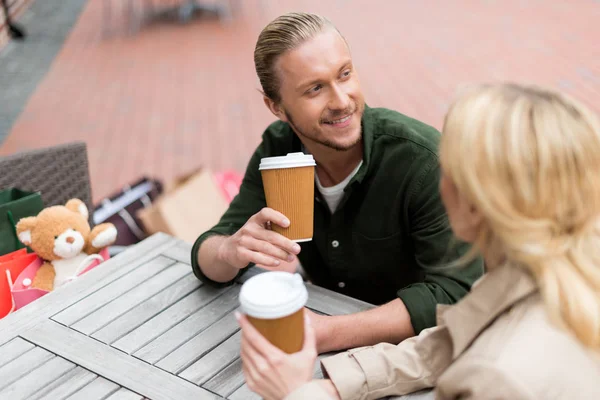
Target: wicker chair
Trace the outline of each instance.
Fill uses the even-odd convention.
[[[68,144],[52,147],[27,151],[3,157],[0,157],[0,189],[14,187],[29,191],[40,191],[45,207],[64,204],[71,198],[80,198],[86,205],[90,213],[90,224],[92,224],[91,216],[93,209],[86,144],[82,142],[74,142]]]

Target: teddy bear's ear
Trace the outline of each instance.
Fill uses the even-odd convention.
[[[87,220],[89,217],[89,213],[87,208],[84,202],[79,199],[70,199],[65,205],[68,209],[81,215]]]
[[[37,222],[37,217],[27,217],[21,219],[16,225],[17,234],[21,242],[27,246],[31,245],[32,240],[31,237],[31,231],[35,226]]]

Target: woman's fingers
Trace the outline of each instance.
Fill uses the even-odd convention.
[[[247,343],[243,342],[241,348],[241,352],[242,366],[246,381],[250,389],[267,399],[268,398],[276,399],[279,392],[278,387],[279,386],[275,381],[275,373],[269,367],[266,360],[252,350]]]
[[[309,316],[305,311],[304,316],[304,342],[302,351],[309,351],[314,352],[315,358],[317,354],[316,334],[311,322]]]
[[[245,315],[236,312],[236,318],[237,318],[242,330],[242,340],[246,339],[249,347],[251,347],[259,354],[268,360],[274,357],[280,357],[285,354],[278,348],[272,344],[258,332],[254,326],[250,323]]]

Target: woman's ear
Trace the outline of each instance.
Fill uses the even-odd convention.
[[[478,232],[480,231],[481,225],[484,219],[483,215],[476,206],[466,200],[461,196],[461,201],[464,205],[463,219],[464,223],[463,233],[467,238],[470,243],[476,238]]]

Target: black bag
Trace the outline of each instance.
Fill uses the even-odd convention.
[[[128,246],[137,243],[142,240],[147,236],[142,227],[143,226],[136,215],[138,210],[150,206],[155,199],[163,192],[163,185],[159,180],[151,179],[144,177],[133,184],[125,187],[119,192],[101,201],[99,205],[95,207],[93,214],[93,221],[95,225],[106,222],[114,224],[118,232],[117,239],[114,246]]]

